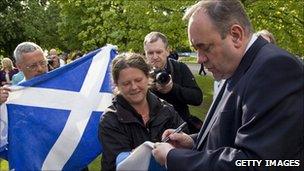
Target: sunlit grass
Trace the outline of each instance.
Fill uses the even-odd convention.
[[[190,113],[195,116],[199,117],[200,119],[204,120],[205,116],[206,115],[211,104],[213,99],[213,78],[209,76],[201,76],[197,74],[194,74],[195,78],[199,86],[203,92],[203,103],[199,106],[190,106]]]
[[[197,58],[195,57],[179,57],[179,59],[178,60],[184,63],[193,63],[191,64],[196,63],[197,63]]]

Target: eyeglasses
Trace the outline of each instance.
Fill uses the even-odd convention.
[[[31,65],[27,66],[26,65],[26,69],[30,70],[31,71],[37,71],[39,66],[43,67],[43,68],[47,67],[48,62],[45,60],[41,61],[40,61]]]

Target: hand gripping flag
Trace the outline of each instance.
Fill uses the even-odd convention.
[[[155,144],[149,141],[146,141],[131,152],[123,152],[118,155],[116,159],[116,171],[129,171],[133,170],[148,171],[164,171],[167,169],[163,166],[162,166],[158,163],[157,162],[152,154],[152,150]]]
[[[109,65],[116,54],[115,47],[111,45],[108,45],[90,53],[68,65],[23,83],[16,87],[12,86],[12,91],[7,102],[1,105],[1,119],[0,150],[5,150],[8,146],[8,157],[10,169],[21,170],[78,170],[84,168],[102,152],[98,139],[98,125],[100,117],[105,109],[111,104],[112,96]]]

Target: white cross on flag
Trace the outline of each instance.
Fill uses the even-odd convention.
[[[100,49],[94,51],[68,65],[20,84],[19,86],[12,86],[13,91],[10,93],[8,101],[1,105],[0,131],[0,152],[8,149],[7,154],[10,169],[21,170],[78,170],[84,168],[103,151],[98,140],[98,125],[100,117],[105,109],[111,104],[112,94],[112,90],[110,78],[110,63],[116,54],[115,47],[110,44]]]

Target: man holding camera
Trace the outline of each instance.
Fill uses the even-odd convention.
[[[172,104],[183,120],[187,122],[190,133],[194,133],[198,132],[203,122],[190,114],[189,110],[188,105],[200,105],[203,99],[202,92],[198,86],[193,75],[190,70],[185,64],[175,60],[168,57],[170,53],[169,51],[167,39],[165,35],[159,32],[152,32],[147,34],[144,41],[144,48],[145,54],[150,64],[154,69],[155,83],[152,88],[152,91],[159,97],[163,99]]]
[[[49,66],[49,70],[52,70],[60,67],[60,60],[57,53],[56,49],[51,49],[49,52],[49,56],[47,58]]]

